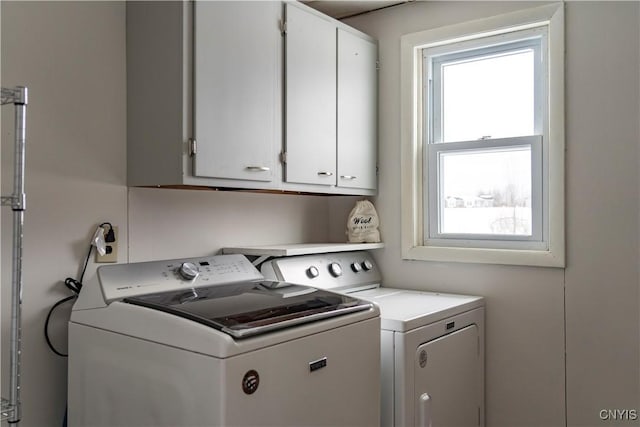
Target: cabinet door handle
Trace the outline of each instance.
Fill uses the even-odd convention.
[[[348,175],[341,175],[340,178],[344,179],[353,180],[357,178],[356,176]]]
[[[321,171],[317,173],[320,176],[333,176],[333,173],[331,172],[325,172]]]
[[[261,166],[248,166],[245,168],[247,171],[256,172],[270,171],[270,169],[269,167]]]

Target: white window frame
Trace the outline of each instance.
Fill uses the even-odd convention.
[[[564,12],[562,4],[552,4],[498,16],[406,35],[401,39],[401,133],[402,155],[402,253],[403,259],[565,267],[564,214]],[[431,129],[426,120],[429,107],[424,100],[424,68],[428,63],[423,57],[426,48],[431,56],[440,50],[449,51],[453,42],[465,48],[487,45],[487,40],[504,39],[506,43],[515,31],[523,35],[527,32],[544,34],[543,48],[547,49],[545,73],[547,87],[542,96],[536,95],[536,107],[545,102],[547,113],[540,122],[535,123],[535,136],[489,140],[483,146],[488,148],[505,147],[512,145],[530,146],[532,151],[532,179],[543,184],[533,186],[532,205],[540,214],[534,217],[534,233],[530,238],[522,238],[468,235],[444,236],[438,233],[437,215],[429,215],[431,209],[437,209],[435,177],[437,177],[438,154],[450,150],[470,149],[479,145],[477,141],[439,143],[427,144],[434,138],[438,138],[439,129]]]

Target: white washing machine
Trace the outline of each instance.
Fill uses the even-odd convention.
[[[266,277],[333,290],[375,302],[381,309],[381,375],[382,379],[381,422],[382,426],[459,427],[484,426],[484,301],[482,297],[403,290],[381,286],[381,274],[372,257],[365,251],[326,253],[273,259],[262,264],[262,272]]]
[[[354,426],[370,427],[379,423],[379,310],[374,304],[341,294],[304,286],[284,284],[266,280],[242,254],[210,257],[104,266],[99,268],[95,279],[85,285],[73,309],[69,325],[68,401],[70,426]]]

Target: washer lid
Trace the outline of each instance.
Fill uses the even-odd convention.
[[[261,281],[251,281],[240,283],[221,285],[158,293],[126,298],[123,302],[155,309],[192,320],[219,330],[237,338],[249,337],[297,325],[364,310],[373,309],[373,304],[356,298],[306,286],[296,285],[283,286],[283,282]]]
[[[378,304],[380,308],[381,324],[382,329],[404,332],[442,320],[461,313],[484,305],[483,297],[441,293],[423,292],[382,287],[351,293],[350,295],[369,300]]]

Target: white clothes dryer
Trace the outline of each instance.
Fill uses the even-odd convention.
[[[265,277],[337,291],[374,302],[381,308],[381,424],[385,426],[406,427],[461,427],[484,426],[484,301],[483,297],[406,290],[382,286],[380,272],[372,256],[367,251],[355,251],[275,258],[262,264],[261,270]]]

